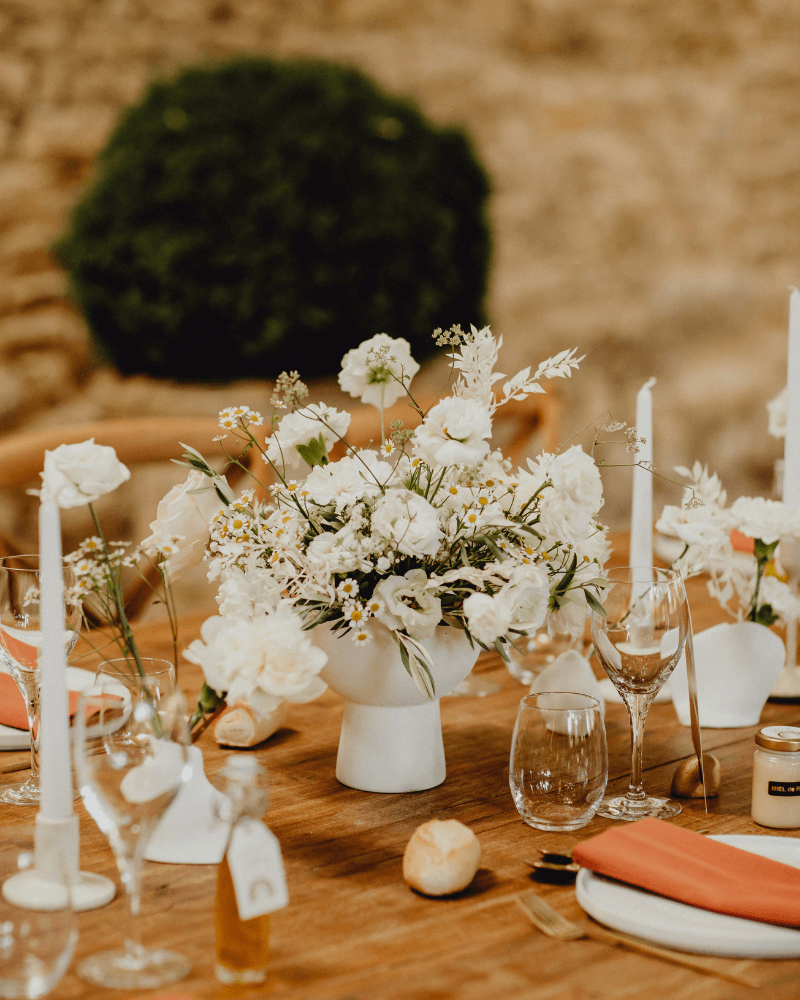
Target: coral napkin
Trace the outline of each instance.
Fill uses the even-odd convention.
[[[770,923],[800,927],[800,870],[713,840],[657,819],[645,819],[608,830],[576,846],[573,851],[574,861],[595,872],[704,909]]]
[[[0,673],[0,724],[23,730],[28,730],[28,723],[24,699],[12,677],[5,673]],[[78,692],[68,691],[70,717],[74,716],[78,703]]]

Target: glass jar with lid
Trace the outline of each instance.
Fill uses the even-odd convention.
[[[755,735],[756,749],[754,755],[751,813],[754,821],[761,826],[779,829],[791,829],[800,828],[800,726],[774,725],[761,728]]]

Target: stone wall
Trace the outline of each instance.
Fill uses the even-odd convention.
[[[700,457],[716,466],[734,493],[769,490],[772,462],[781,447],[767,437],[764,405],[784,380],[788,285],[800,283],[800,4],[795,0],[421,0],[0,0],[0,426],[4,430],[135,412],[213,412],[220,392],[119,379],[92,356],[83,322],[64,299],[64,277],[47,253],[122,108],[138,98],[149,81],[193,61],[247,52],[324,57],[356,64],[392,91],[412,96],[434,120],[466,125],[491,176],[495,247],[489,306],[493,329],[503,335],[505,372],[574,344],[588,357],[566,388],[562,431],[566,438],[609,408],[617,419],[632,420],[634,391],[655,374],[656,464],[664,470]],[[630,471],[608,470],[608,520],[625,523]]]

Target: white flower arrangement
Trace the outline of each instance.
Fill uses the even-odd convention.
[[[660,533],[680,539],[685,547],[673,564],[687,577],[703,573],[709,574],[708,591],[728,613],[737,618],[744,618],[769,626],[780,620],[785,622],[800,615],[800,604],[781,573],[779,542],[781,538],[800,539],[800,512],[780,502],[758,497],[741,497],[727,507],[727,495],[718,477],[697,461],[692,468],[676,467],[675,472],[689,480],[682,507],[666,505],[655,527]],[[736,533],[752,541],[752,552],[733,545]]]
[[[383,433],[384,409],[404,394],[423,419],[413,432],[395,422],[376,448],[355,450],[344,439],[350,417],[324,405],[304,405],[306,390],[296,372],[280,376],[272,404],[290,412],[274,419],[271,437],[256,436],[262,417],[246,407],[227,408],[220,421],[235,442],[227,457],[236,464],[244,451],[257,447],[278,478],[268,502],[248,490],[219,510],[212,523],[207,552],[210,579],[218,579],[221,618],[187,654],[204,667],[208,688],[229,700],[242,694],[239,678],[267,677],[256,642],[233,640],[237,628],[292,615],[308,630],[327,622],[343,641],[368,644],[376,622],[389,629],[406,670],[429,697],[435,697],[435,668],[424,645],[439,624],[460,629],[485,649],[494,648],[507,658],[505,645],[547,623],[554,632],[579,632],[603,582],[602,566],[607,554],[606,530],[595,520],[603,500],[599,473],[592,458],[577,447],[536,459],[517,471],[490,443],[493,414],[507,401],[542,392],[542,378],[569,377],[580,361],[571,349],[545,361],[533,375],[525,368],[495,393],[492,387],[505,376],[494,372],[499,346],[488,327],[465,334],[458,327],[434,333],[438,344],[449,344],[456,380],[452,393],[423,413],[408,390],[418,368],[405,341],[380,334],[345,355],[339,381],[345,390],[380,409]],[[191,467],[209,477],[217,475],[196,451],[184,456]],[[328,453],[334,440],[344,440],[346,456],[332,462]],[[256,685],[260,694],[282,696],[269,679]],[[309,677],[318,679],[317,659],[309,655]]]

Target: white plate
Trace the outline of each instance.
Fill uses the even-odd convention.
[[[30,734],[26,731],[0,725],[0,750],[22,750],[30,748]],[[68,666],[66,670],[67,684],[70,690],[80,691],[92,686],[95,676],[93,672],[84,669]]]
[[[800,930],[745,919],[700,909],[596,874],[581,868],[576,880],[576,896],[581,907],[597,921],[611,928],[628,933],[660,945],[694,953],[743,958],[800,958]],[[709,838],[800,869],[800,839],[775,836],[747,835],[722,835]]]

